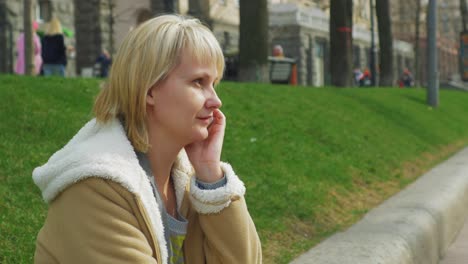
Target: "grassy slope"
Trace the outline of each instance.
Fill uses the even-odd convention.
[[[354,221],[368,209],[399,189],[420,173],[465,144],[468,138],[467,109],[468,94],[450,91],[441,91],[441,107],[436,110],[425,106],[425,94],[423,90],[380,89],[322,89],[292,88],[264,85],[226,84],[220,93],[225,102],[223,107],[229,121],[225,152],[226,159],[236,165],[237,171],[248,183],[248,200],[255,222],[259,227],[265,247],[265,258],[274,263],[285,262],[334,230],[344,227]],[[256,142],[251,142],[250,138],[256,138]]]
[[[0,263],[31,263],[34,250],[35,237],[43,222],[46,215],[46,207],[41,198],[38,188],[33,184],[31,176],[33,168],[47,161],[49,156],[68,141],[91,115],[90,109],[92,96],[97,92],[96,81],[55,79],[38,79],[7,77],[0,77],[0,222]]]
[[[407,89],[317,89],[251,84],[223,83],[218,91],[224,103],[223,110],[228,120],[223,159],[231,163],[247,185],[247,201],[264,246],[265,263],[284,263],[329,234],[354,222],[368,210],[412,180],[423,171],[468,143],[468,94],[454,91],[441,91],[441,105],[437,110],[425,106],[425,94],[423,90]],[[91,116],[92,97],[97,93],[98,80],[0,77],[0,263],[31,263],[35,237],[45,217],[46,211],[38,190],[31,181],[32,168],[45,162],[50,155],[68,141]]]

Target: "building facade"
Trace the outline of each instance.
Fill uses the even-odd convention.
[[[283,46],[285,55],[288,57],[296,58],[298,67],[298,83],[303,85],[320,86],[326,85],[330,83],[329,67],[329,5],[314,2],[309,5],[290,3],[271,4],[270,9],[270,33],[272,45],[279,44]],[[353,39],[353,66],[362,70],[369,68],[370,62],[371,43],[370,18],[368,1],[356,1],[354,8]],[[413,48],[411,44],[407,42],[399,40],[394,40],[394,76],[399,76],[402,69],[411,65],[413,58]],[[374,36],[376,41],[375,48],[378,55],[378,34],[375,29]],[[377,66],[379,64],[377,55]]]
[[[34,8],[35,19],[40,23],[40,30],[44,31],[47,22],[53,15],[57,16],[64,26],[75,34],[65,39],[69,47],[67,72],[68,76],[81,75],[83,71],[92,68],[98,55],[105,49],[114,54],[127,32],[142,22],[160,11],[155,3],[163,2],[154,0],[89,0],[85,1],[73,0],[36,0]],[[329,0],[269,0],[269,42],[272,47],[277,44],[282,44],[286,56],[297,59],[299,84],[306,85],[321,86],[329,83]],[[175,11],[182,14],[195,15],[210,26],[221,45],[226,55],[233,57],[238,53],[239,29],[239,0],[177,0],[174,5]],[[399,0],[391,2],[392,26],[395,38],[394,45],[394,76],[398,77],[405,67],[414,71],[414,36],[415,6],[416,0]],[[440,79],[445,80],[453,78],[453,74],[458,72],[458,35],[461,29],[461,17],[453,14],[458,14],[458,0],[444,0],[439,5],[439,34],[438,38]],[[15,40],[23,28],[23,0],[0,0],[0,72],[12,72],[16,58]],[[353,21],[353,43],[354,67],[364,69],[369,66],[370,42],[370,0],[354,0]],[[422,1],[420,32],[420,55],[419,59],[421,72],[416,74],[425,80],[425,15],[426,1]],[[375,29],[376,48],[378,54],[378,35]]]
[[[45,32],[47,22],[55,15],[69,32],[73,32],[73,36],[65,37],[66,43],[69,48],[68,55],[67,76],[88,75],[94,66],[96,59],[104,49],[114,54],[127,33],[140,23],[153,16],[164,11],[161,6],[162,1],[146,0],[88,0],[84,1],[74,0],[35,0],[33,6],[34,19],[40,24],[38,32]],[[187,15],[194,15],[198,17],[210,27],[219,41],[225,54],[238,54],[239,0],[204,0],[209,8],[200,12],[200,0],[177,0],[175,4],[175,12]],[[23,29],[23,0],[0,0],[0,72],[12,73],[16,59],[16,40]]]
[[[462,21],[459,4],[459,0],[442,0],[437,2],[437,11],[438,15],[437,24],[437,41],[439,78],[442,83],[454,80],[459,79],[459,35],[462,30]],[[421,6],[419,14],[418,15],[416,6],[418,0],[398,0],[392,2],[392,25],[395,38],[401,39],[415,45],[419,42],[419,63],[409,68],[415,73],[417,79],[421,80],[421,84],[424,84],[427,77],[427,51],[426,47],[427,37],[427,1],[421,1]],[[416,24],[417,14],[419,17],[419,39],[416,41]]]

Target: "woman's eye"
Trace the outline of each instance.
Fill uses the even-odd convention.
[[[192,82],[197,86],[201,86],[200,87],[202,86],[202,81],[204,81],[200,78],[196,79]]]

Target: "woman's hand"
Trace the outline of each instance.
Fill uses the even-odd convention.
[[[213,111],[213,120],[208,129],[208,136],[205,140],[192,143],[184,147],[190,161],[194,167],[197,179],[205,183],[215,182],[223,177],[223,173],[220,166],[220,161],[226,123],[225,116],[218,108]]]

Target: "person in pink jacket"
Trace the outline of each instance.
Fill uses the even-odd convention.
[[[39,26],[37,22],[33,22],[32,26],[33,28],[33,42],[34,66],[35,64],[34,75],[39,74],[41,69],[42,64],[41,49],[41,42],[39,36],[35,33]],[[21,33],[17,40],[17,48],[18,56],[15,68],[15,73],[19,75],[25,75],[25,37],[24,33]]]

